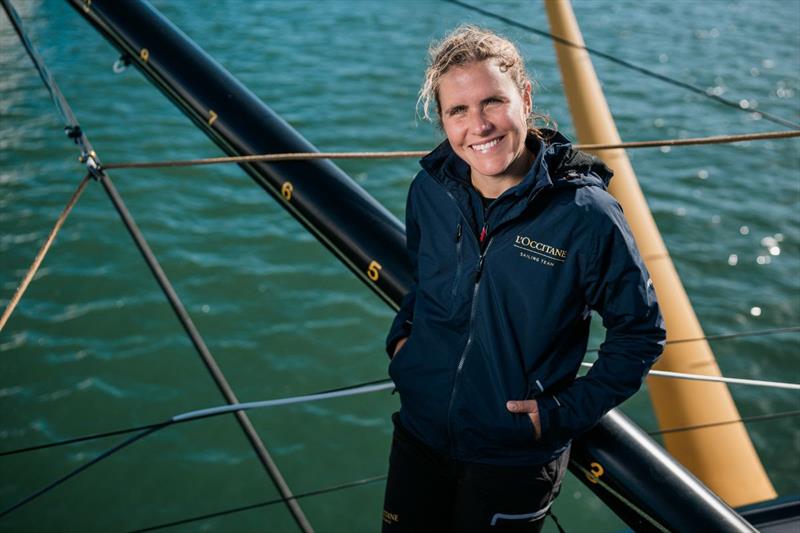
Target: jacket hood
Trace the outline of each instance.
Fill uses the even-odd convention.
[[[537,154],[535,161],[521,182],[510,189],[507,193],[532,198],[540,189],[548,187],[569,187],[598,186],[606,190],[613,173],[600,159],[575,149],[569,139],[559,132],[548,129],[541,129],[541,139],[529,132],[525,145]],[[436,180],[444,184],[454,181],[470,188],[469,168],[466,162],[456,155],[446,138],[437,148],[420,160],[421,167]]]

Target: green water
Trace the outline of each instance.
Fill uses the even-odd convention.
[[[387,360],[381,346],[393,313],[235,166],[117,172],[111,175],[239,398],[246,401],[307,393],[386,377]],[[0,450],[157,421],[184,411],[223,403],[101,188],[90,184],[11,321],[0,335]],[[441,134],[415,118],[414,107],[428,42],[462,21],[484,24],[517,39],[539,84],[534,105],[552,116],[567,135],[573,132],[550,42],[444,2],[379,1],[206,2],[153,2],[176,24],[321,150],[423,150],[435,146]],[[800,141],[783,140],[629,152],[645,194],[705,331],[711,335],[800,325]],[[795,121],[800,118],[800,4],[795,0],[736,2],[577,2],[574,7],[588,45]],[[127,530],[275,498],[276,493],[232,418],[225,417],[169,428],[143,440],[0,521],[2,531],[108,531]],[[117,76],[110,69],[118,54],[63,1],[16,0],[15,5],[103,161],[189,158],[221,153],[132,68]],[[47,94],[4,15],[0,20],[0,305],[4,307],[59,212],[83,175],[74,149],[64,137]],[[252,419],[295,494],[385,473],[395,396],[380,394],[252,412]],[[594,63],[625,141],[776,130],[780,127],[596,58]],[[800,337],[796,333],[714,342],[713,349],[726,376],[800,382]],[[6,507],[117,443],[120,437],[0,459],[0,507]],[[379,528],[382,482],[301,500],[303,508],[317,531],[373,531]],[[796,418],[750,423],[749,432],[779,494],[800,494],[800,425]],[[417,164],[414,160],[341,162],[341,167],[398,217]],[[567,531],[612,531],[624,527],[583,485],[570,477],[554,509]],[[293,531],[292,520],[282,506],[271,506],[184,526],[187,531]],[[800,408],[797,392],[734,386],[730,387],[743,417]],[[482,7],[540,28],[548,27],[541,2],[483,2]],[[622,408],[646,430],[657,427],[644,391]],[[597,327],[591,345],[603,338]]]

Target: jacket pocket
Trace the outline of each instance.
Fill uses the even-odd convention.
[[[400,349],[395,352],[391,359],[389,363],[388,371],[390,376],[394,381],[397,386],[397,381],[395,378],[397,371],[398,364],[408,350],[411,339],[410,334],[406,339],[406,341]]]

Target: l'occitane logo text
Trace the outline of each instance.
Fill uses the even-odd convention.
[[[398,523],[399,523],[399,514],[390,512],[385,510],[383,510],[383,522],[387,524]]]
[[[567,257],[568,251],[554,247],[550,245],[536,241],[526,236],[517,235],[515,239],[515,244],[517,247],[521,247],[530,251],[538,252],[546,255],[554,259],[563,261]]]

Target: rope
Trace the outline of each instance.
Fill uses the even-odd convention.
[[[747,422],[752,422],[792,417],[800,415],[800,410],[793,410],[764,415],[759,415],[748,417],[743,417],[733,420],[709,423],[684,426],[660,430],[648,431],[648,435],[654,436],[663,434],[681,432],[719,426]]]
[[[30,283],[33,279],[62,226],[74,206],[77,202],[91,177],[88,173],[83,179],[62,211],[23,279],[19,285],[0,318],[0,332],[2,331],[11,315],[18,304]]]
[[[648,375],[656,377],[666,377],[699,381],[716,382],[745,385],[795,390],[800,390],[800,384],[738,378],[733,378],[721,376],[714,376],[676,372],[655,370],[649,370]],[[591,368],[595,363],[583,362],[580,366]]]
[[[262,502],[201,515],[152,526],[141,529],[132,530],[128,533],[139,533],[161,529],[189,523],[208,519],[254,509],[269,506],[280,503],[282,500],[276,499]],[[331,486],[296,495],[292,498],[297,499],[324,494],[345,489],[361,486],[387,479],[387,475],[380,475]]]
[[[584,50],[589,53],[645,75],[690,91],[738,110],[750,113],[757,113],[764,118],[772,122],[795,129],[800,129],[800,124],[793,122],[763,111],[758,111],[742,107],[739,102],[713,94],[702,88],[680,80],[664,75],[601,51],[576,43],[542,30],[526,25],[514,20],[457,0],[443,0],[445,1],[482,14],[510,25],[548,38],[556,42],[575,48]]]
[[[378,152],[304,152],[205,158],[185,160],[172,160],[141,162],[121,162],[104,164],[103,169],[108,170],[112,169],[131,168],[137,169],[179,167],[234,163],[273,162],[326,159],[387,159],[414,158],[426,156],[430,151],[380,151]],[[640,141],[611,144],[576,144],[574,148],[591,151],[634,148],[648,148],[664,146],[678,146],[731,143],[755,140],[780,139],[800,136],[800,131],[775,131],[771,132],[715,136],[684,139],[672,139],[649,141]]]

